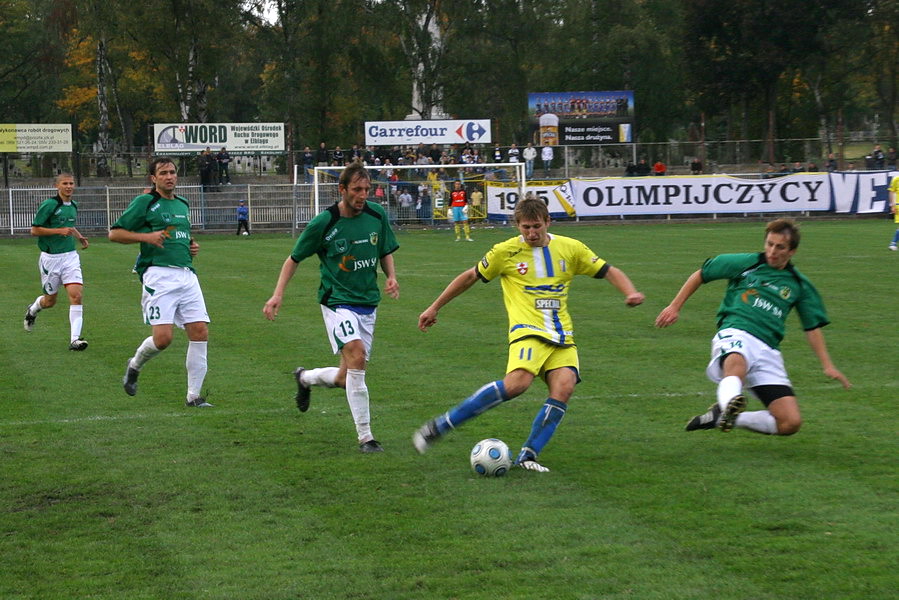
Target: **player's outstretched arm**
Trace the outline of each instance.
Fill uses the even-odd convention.
[[[642,304],[645,298],[643,294],[637,291],[635,287],[627,275],[621,270],[615,267],[611,266],[606,273],[605,278],[619,290],[625,297],[625,301],[628,306],[636,306]]]
[[[291,257],[288,257],[283,264],[279,276],[274,292],[270,299],[264,304],[263,313],[267,319],[273,321],[277,315],[280,307],[283,301],[283,295],[287,285],[297,270],[299,263],[295,262]]]
[[[685,303],[699,288],[703,283],[701,274],[701,270],[697,270],[688,277],[671,303],[660,312],[655,321],[655,326],[661,328],[674,324],[678,320],[680,311]]]
[[[428,328],[436,323],[439,310],[453,299],[468,290],[478,279],[476,268],[472,267],[458,275],[444,290],[432,304],[420,315],[418,326],[421,331],[426,332]]]
[[[829,355],[823,333],[820,328],[810,330],[806,331],[806,336],[809,344],[818,358],[824,373],[832,379],[838,380],[845,389],[851,389],[851,384],[847,377],[838,370],[833,363]]]

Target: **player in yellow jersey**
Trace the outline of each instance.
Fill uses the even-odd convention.
[[[894,220],[897,225],[896,231],[889,246],[889,250],[893,251],[897,251],[897,243],[899,243],[899,175],[894,175],[888,188],[888,199],[890,206],[890,211],[894,216]]]
[[[605,278],[622,293],[628,306],[640,305],[644,299],[623,271],[607,263],[580,241],[567,237],[552,235],[547,231],[550,221],[546,204],[540,199],[524,199],[516,206],[514,218],[520,235],[496,245],[475,266],[459,274],[419,317],[419,329],[425,331],[437,322],[438,310],[471,287],[479,280],[487,282],[499,277],[509,321],[509,352],[505,378],[485,385],[449,411],[425,423],[413,436],[413,445],[421,454],[438,439],[464,422],[501,403],[523,394],[538,375],[545,380],[549,394],[534,421],[529,435],[515,461],[524,469],[541,472],[550,470],[537,462],[538,455],[549,441],[567,409],[567,404],[579,379],[579,365],[572,324],[567,305],[570,284],[575,275]]]

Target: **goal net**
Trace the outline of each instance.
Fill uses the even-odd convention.
[[[511,198],[524,197],[526,180],[524,162],[511,163],[467,163],[412,165],[365,165],[371,176],[372,188],[369,200],[379,202],[386,210],[392,222],[401,225],[424,225],[431,226],[447,224],[451,213],[449,209],[450,195],[456,181],[460,181],[467,194],[469,205],[468,217],[471,222],[483,221],[488,218],[488,199],[491,194],[503,194]],[[343,167],[315,167],[313,175],[313,205],[315,214],[339,200],[338,179]]]

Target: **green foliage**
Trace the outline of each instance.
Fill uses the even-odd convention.
[[[897,3],[850,0],[780,2],[748,0],[464,0],[452,2],[433,0],[210,0],[131,3],[120,0],[6,0],[0,22],[0,105],[7,121],[70,121],[78,124],[83,146],[96,142],[98,124],[109,122],[111,135],[126,146],[146,143],[147,126],[159,121],[284,121],[291,127],[293,150],[325,140],[329,148],[363,142],[363,121],[402,119],[411,112],[413,73],[422,65],[421,95],[457,118],[491,118],[497,142],[523,144],[527,133],[526,96],[527,92],[628,89],[635,92],[638,122],[636,133],[641,143],[697,136],[700,113],[706,117],[706,139],[803,138],[836,131],[839,117],[845,130],[867,127],[876,113],[890,144],[896,145],[895,109],[899,95],[899,43],[895,34]],[[96,57],[101,46],[108,54],[108,70],[103,72],[110,115],[98,115]],[[430,14],[442,34],[436,45],[421,17]],[[277,9],[275,23],[263,21],[255,11],[264,5]]]
[[[185,335],[145,367],[137,397],[126,397],[120,383],[126,358],[149,332],[139,319],[139,285],[130,271],[136,248],[95,239],[81,255],[85,274],[85,353],[68,352],[66,300],[40,314],[32,334],[23,333],[20,314],[39,291],[34,240],[3,240],[0,265],[6,281],[0,292],[7,317],[2,320],[0,446],[1,597],[13,599],[78,598],[415,599],[551,598],[572,599],[885,599],[895,595],[895,535],[887,525],[896,504],[894,406],[898,383],[888,364],[893,341],[896,254],[885,250],[893,225],[883,220],[807,221],[796,264],[822,291],[833,323],[825,330],[832,357],[856,385],[848,393],[824,377],[793,316],[783,350],[803,408],[804,430],[791,438],[681,431],[684,422],[713,401],[713,387],[702,375],[722,284],[708,284],[689,301],[677,325],[660,331],[651,322],[705,257],[721,252],[761,249],[762,222],[583,226],[553,225],[554,233],[577,237],[624,271],[648,297],[644,306],[628,309],[608,282],[576,279],[570,303],[580,343],[582,381],[556,436],[541,456],[553,472],[541,475],[516,470],[500,480],[480,479],[468,471],[467,453],[476,440],[495,435],[518,447],[545,394],[539,382],[526,394],[471,421],[420,457],[409,444],[413,429],[501,374],[505,364],[505,318],[498,284],[477,285],[442,310],[439,321],[426,335],[416,330],[417,317],[455,274],[475,263],[489,245],[513,235],[511,228],[475,229],[473,244],[454,244],[448,231],[400,232],[397,260],[401,297],[382,303],[369,375],[374,431],[387,450],[383,455],[360,455],[343,391],[314,389],[310,412],[299,414],[293,404],[292,368],[336,364],[327,346],[315,297],[317,264],[301,263],[277,322],[267,322],[260,312],[294,240],[284,235],[202,236],[197,266],[212,318],[207,385],[214,408],[201,411],[183,406]]]

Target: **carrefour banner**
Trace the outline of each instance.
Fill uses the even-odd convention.
[[[753,213],[781,212],[830,211],[841,213],[880,213],[889,211],[887,186],[893,177],[899,176],[899,172],[874,171],[838,173],[797,173],[769,179],[752,179],[723,175],[704,176],[587,178],[550,182],[528,183],[526,190],[545,200],[554,219],[568,216],[587,217],[643,215]],[[489,182],[487,188],[488,218],[509,221],[518,198],[518,191],[507,184]]]
[[[377,121],[365,123],[365,145],[397,145],[440,144],[491,143],[491,122],[488,118],[479,120],[433,120],[411,121]]]
[[[0,124],[0,152],[23,153],[56,152],[72,152],[72,126],[68,124]]]
[[[196,154],[208,148],[216,152],[224,147],[231,154],[277,154],[285,152],[285,135],[283,123],[164,123],[154,125],[155,152],[162,154]]]

